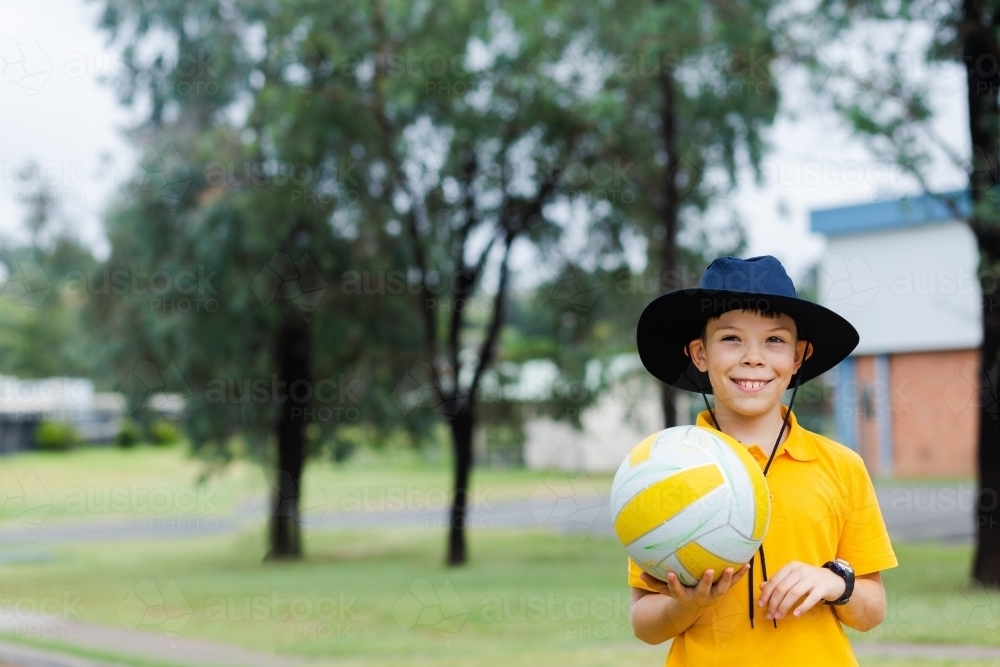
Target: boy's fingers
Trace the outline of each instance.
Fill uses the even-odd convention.
[[[763,590],[765,586],[770,587],[781,583],[793,570],[787,566],[778,571],[778,572],[765,582],[760,583],[760,588]]]
[[[674,573],[670,572],[667,575],[668,588],[672,597],[679,600],[683,600],[683,592],[680,588],[679,581]]]
[[[772,618],[777,611],[778,607],[784,599],[787,591],[783,588],[778,589],[773,591],[766,605],[766,613]]]
[[[724,571],[723,575],[713,588],[713,596],[718,597],[726,593],[732,583],[734,574],[732,567],[727,567]]]
[[[784,617],[791,609],[794,604],[816,588],[808,582],[803,581],[790,588],[784,599],[777,609],[779,617]]]
[[[821,595],[817,590],[813,590],[798,607],[794,610],[793,615],[798,617],[809,611],[821,599]]]
[[[770,579],[760,584],[760,588],[762,593],[759,606],[765,606],[777,592],[779,590],[784,588],[781,584],[788,575],[788,570],[783,570]]]
[[[698,584],[696,588],[696,594],[703,599],[709,596],[711,589],[714,576],[714,571],[711,569],[707,569],[703,574],[701,581]]]

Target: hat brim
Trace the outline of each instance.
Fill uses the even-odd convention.
[[[637,327],[637,347],[642,364],[653,376],[670,386],[694,392],[713,393],[708,374],[698,370],[682,348],[700,335],[702,327],[708,318],[736,308],[745,307],[784,313],[792,317],[803,330],[799,332],[799,340],[805,339],[813,343],[813,352],[802,364],[799,370],[791,379],[792,385],[800,375],[799,383],[803,384],[829,370],[851,354],[860,341],[859,333],[845,318],[818,304],[802,299],[786,296],[694,288],[669,292],[654,299],[642,312]]]

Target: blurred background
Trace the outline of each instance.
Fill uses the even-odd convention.
[[[0,0],[0,665],[134,665],[661,664],[668,650],[631,636],[625,553],[614,534],[607,501],[613,474],[632,447],[656,429],[693,423],[703,398],[655,383],[638,361],[633,332],[641,309],[659,293],[694,286],[715,257],[774,255],[785,265],[801,296],[841,313],[861,332],[861,343],[849,359],[801,388],[794,403],[800,424],[859,452],[873,477],[900,566],[885,573],[887,619],[868,634],[846,629],[862,665],[988,665],[1000,660],[1000,453],[996,431],[1000,227],[996,191],[1000,129],[1000,4],[991,0],[498,2],[438,0],[323,3],[304,0]]]

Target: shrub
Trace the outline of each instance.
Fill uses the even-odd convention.
[[[138,425],[132,420],[127,418],[123,418],[120,425],[119,429],[114,442],[120,447],[127,448],[135,446],[139,441],[141,437],[141,431]]]
[[[35,431],[35,444],[38,449],[44,451],[65,451],[69,449],[79,441],[79,437],[76,431],[70,423],[44,420],[39,423]]]
[[[170,444],[175,442],[180,438],[180,434],[176,424],[166,420],[160,419],[155,421],[150,425],[149,430],[150,439],[153,444],[162,445]]]

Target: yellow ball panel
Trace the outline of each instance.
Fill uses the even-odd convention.
[[[721,472],[715,463],[705,465],[689,468],[651,485],[633,497],[622,509],[615,521],[615,531],[623,545],[627,545],[665,522],[689,505],[724,483]]]
[[[676,556],[686,570],[696,576],[708,569],[713,569],[713,582],[720,580],[726,567],[732,567],[735,574],[744,564],[728,562],[703,548],[696,542],[690,542],[677,550]]]
[[[629,464],[633,467],[649,459],[649,457],[652,445],[659,433],[654,433],[646,438],[635,447],[634,447],[629,456]]]

